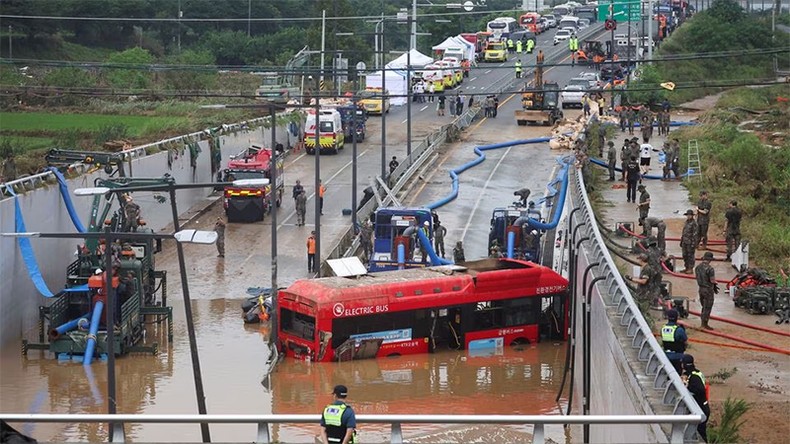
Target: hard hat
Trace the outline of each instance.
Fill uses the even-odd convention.
[[[673,309],[671,309],[667,311],[666,316],[667,314],[667,319],[671,321],[675,321],[677,320],[679,315],[677,310]]]
[[[101,268],[97,268],[99,269],[96,269],[94,273],[95,275],[99,275],[103,273],[103,270]]]
[[[429,226],[429,222],[428,221],[424,221],[423,225],[425,226]]]

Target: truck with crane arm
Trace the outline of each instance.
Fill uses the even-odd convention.
[[[544,82],[543,74],[545,69],[543,68],[544,58],[543,52],[539,51],[533,81],[525,83],[521,98],[522,109],[515,110],[515,119],[518,125],[523,126],[531,122],[552,125],[563,118],[563,114],[559,102],[559,84],[552,82]]]

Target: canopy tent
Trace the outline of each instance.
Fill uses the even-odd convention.
[[[475,52],[475,48],[473,44],[460,36],[453,37],[449,37],[439,44],[432,47],[433,51],[444,56],[445,53],[463,54],[463,57],[458,57],[470,60],[474,60]]]
[[[409,54],[405,53],[387,64],[387,68],[400,69],[406,69],[407,61],[410,62],[411,68],[423,68],[424,66],[433,62],[432,58],[421,53],[415,49],[411,49]]]
[[[386,89],[391,97],[389,102],[393,106],[402,105],[406,103],[407,86],[406,83],[405,70],[402,75],[394,71],[386,71]],[[365,76],[366,82],[365,80],[366,87],[373,88],[382,88],[382,71],[378,71]]]

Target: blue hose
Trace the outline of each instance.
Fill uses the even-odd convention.
[[[423,248],[428,254],[431,260],[431,265],[452,265],[453,262],[441,258],[436,254],[430,241],[423,231],[424,230],[417,230],[417,235],[420,241]]]
[[[69,194],[69,190],[65,179],[58,169],[54,167],[47,168],[54,174],[58,181],[61,196],[63,201],[66,206],[69,215],[76,230],[81,233],[87,232],[86,231],[78,216],[77,212],[74,207],[73,203]]]
[[[83,359],[83,365],[90,365],[92,361],[97,341],[96,337],[98,330],[104,303],[101,301],[97,301],[94,305],[85,352]],[[112,326],[108,326],[108,328],[112,328]]]
[[[457,198],[459,189],[459,180],[458,175],[471,168],[483,162],[486,158],[484,151],[503,148],[523,144],[544,143],[552,140],[548,137],[538,138],[519,140],[489,145],[475,146],[474,151],[479,157],[450,171],[450,175],[452,179],[452,189],[449,195],[439,200],[425,206],[432,210],[442,206]]]
[[[588,159],[594,164],[608,169],[608,163],[603,161],[603,160],[592,157]],[[660,180],[663,179],[663,176],[651,175],[642,175],[641,177],[644,179]],[[677,178],[681,178],[685,177],[690,173],[686,172]],[[622,172],[622,168],[615,167],[615,171]],[[694,170],[689,170],[692,172]]]
[[[50,333],[50,338],[56,338],[61,335],[67,332],[77,328],[79,321],[83,318],[89,318],[91,313],[86,313],[86,314],[65,323],[53,329]]]
[[[508,259],[512,259],[514,258],[515,236],[515,232],[511,231],[507,233],[507,257]]]
[[[405,247],[403,243],[397,245],[397,259],[398,269],[401,270],[405,268]]]
[[[29,238],[23,237],[18,237],[17,240],[22,258],[28,271],[31,280],[38,291],[41,295],[47,298],[52,298],[54,295],[44,280],[39,267]],[[15,207],[15,233],[21,233],[27,232],[24,219],[18,197],[11,187],[5,187],[14,199]]]

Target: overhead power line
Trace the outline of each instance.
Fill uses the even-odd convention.
[[[240,94],[217,91],[176,91],[172,90],[130,89],[61,87],[0,85],[0,96],[10,97],[21,94],[29,94],[44,98],[57,98],[63,96],[75,96],[110,97],[149,96],[158,98],[179,97],[202,98],[229,98],[256,99],[255,94]],[[760,86],[785,85],[786,82],[774,79],[757,79],[752,78],[717,81],[708,81],[677,83],[674,90],[708,88],[728,88],[746,86]],[[616,88],[616,91],[624,93],[654,91],[662,91],[666,90],[658,85],[653,86],[641,84],[627,89]],[[336,94],[323,94],[316,92],[309,98],[338,98]],[[464,95],[471,96],[486,96],[491,94],[487,92],[473,93],[465,92]],[[502,94],[521,94],[522,90],[502,91]],[[582,90],[588,92],[610,92],[599,88]],[[410,97],[408,95],[388,94],[388,98]],[[562,89],[544,89],[543,92],[562,92]],[[381,97],[374,94],[372,97]]]
[[[313,67],[303,69],[287,70],[280,66],[240,65],[202,65],[180,64],[143,64],[108,62],[100,62],[15,58],[13,59],[0,59],[0,65],[19,65],[70,68],[94,69],[99,68],[140,70],[157,72],[168,71],[201,71],[205,72],[228,71],[254,72],[259,71],[275,71],[281,74],[302,74],[316,71]],[[648,62],[658,63],[679,61],[767,55],[790,53],[790,46],[780,48],[760,48],[732,51],[722,51],[702,53],[685,53],[632,61],[641,63]],[[543,67],[560,66],[571,66],[570,62],[564,63],[544,63]],[[512,70],[514,66],[492,66],[487,69],[499,70],[503,69]],[[522,69],[535,68],[535,64],[523,64]],[[403,68],[390,68],[386,70],[403,71]],[[627,59],[620,59],[617,63],[627,62]],[[608,66],[610,61],[600,63],[604,66]],[[324,72],[331,72],[332,68],[327,68]],[[412,71],[422,70],[413,68]]]

